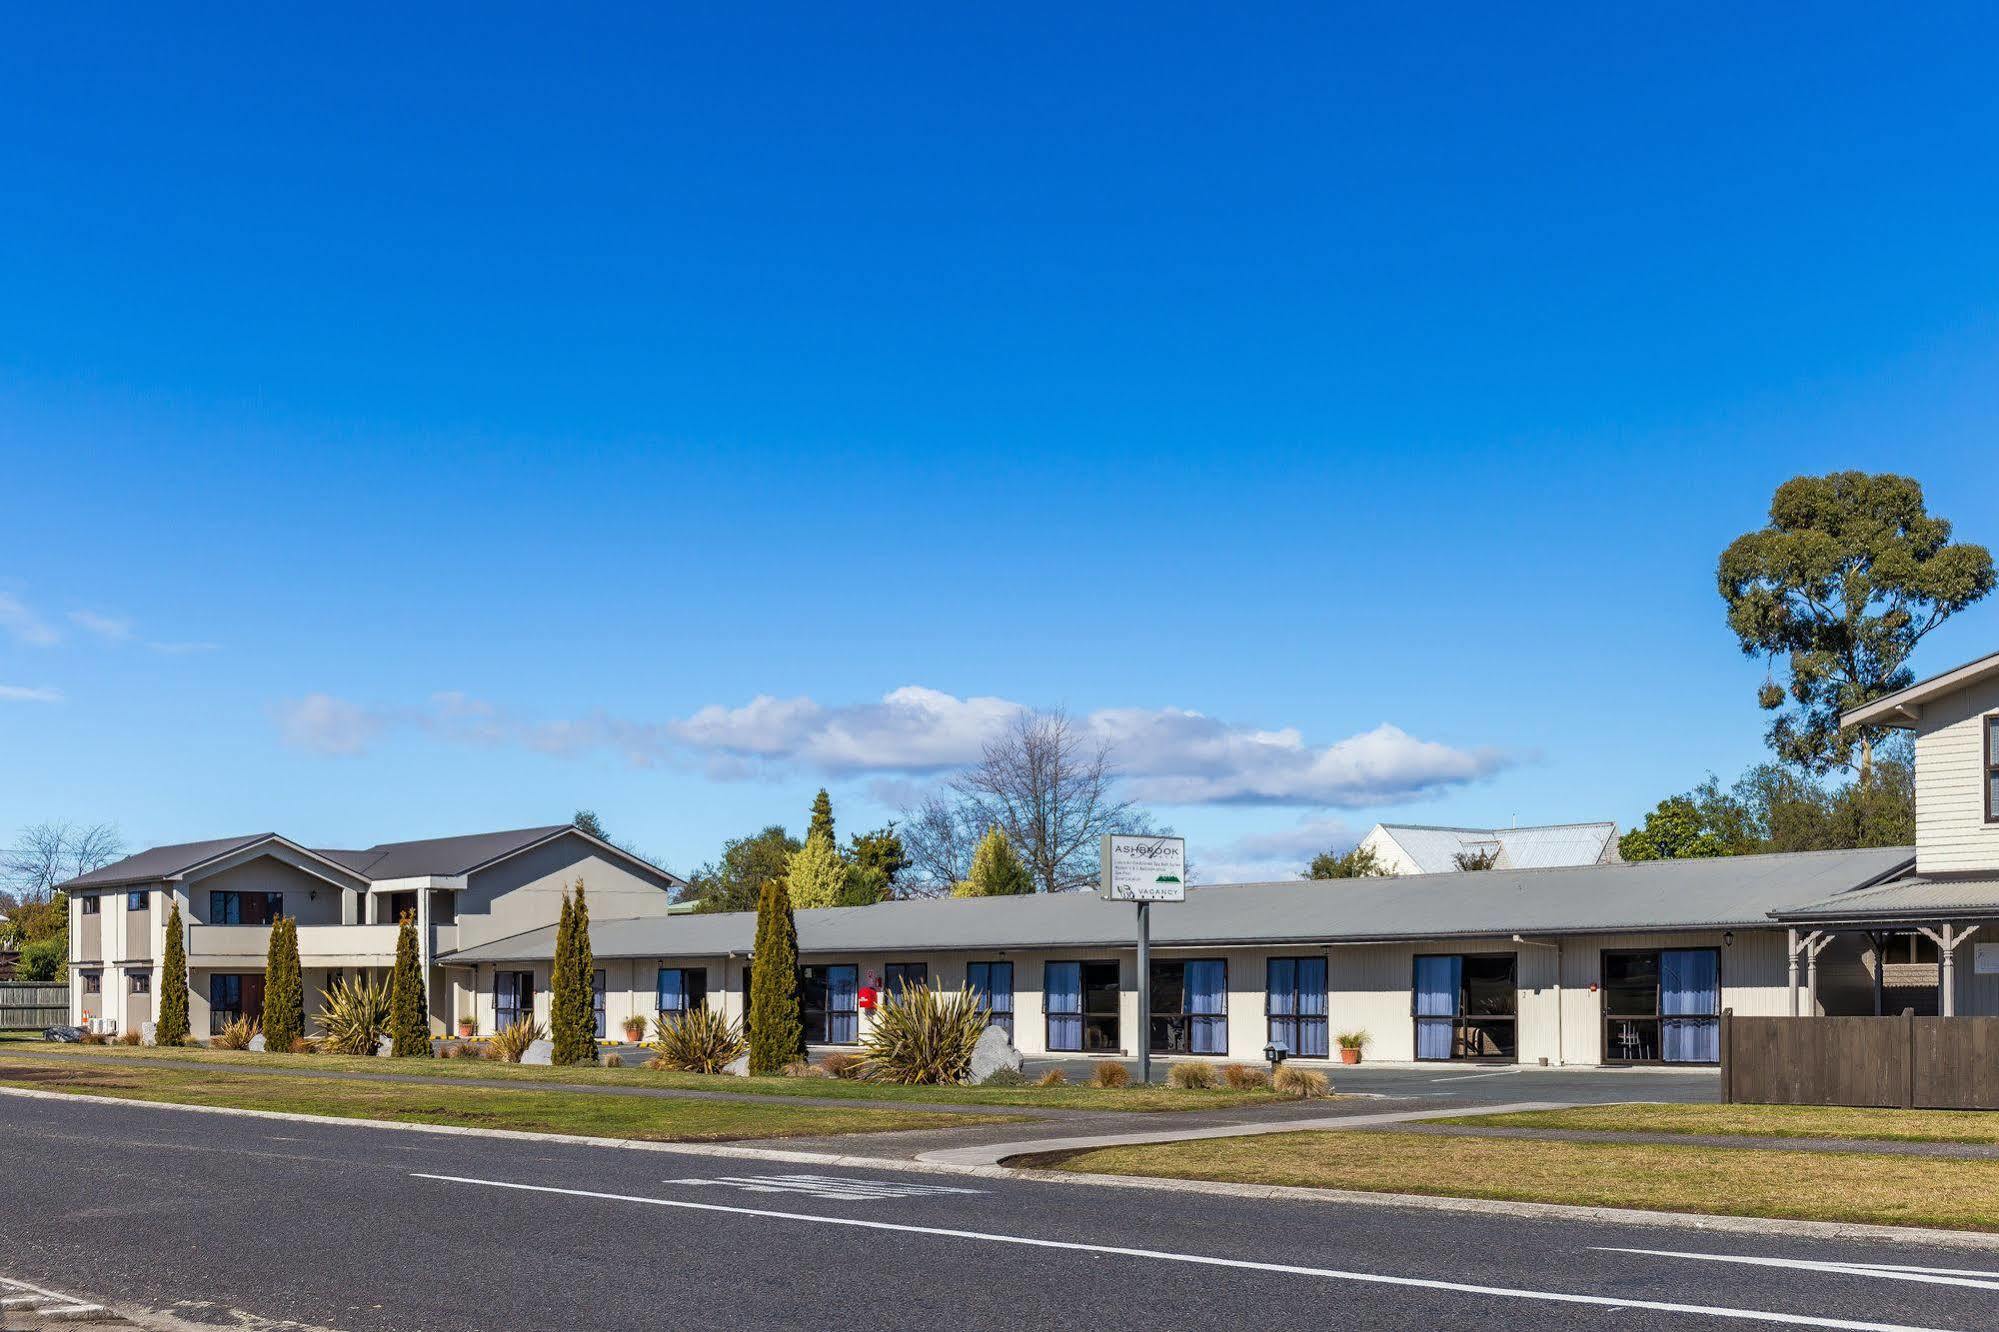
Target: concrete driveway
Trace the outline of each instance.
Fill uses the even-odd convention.
[[[1443,1099],[1479,1103],[1525,1100],[1594,1103],[1626,1101],[1715,1102],[1719,1100],[1719,1072],[1714,1068],[1608,1067],[1543,1067],[1535,1065],[1420,1064],[1311,1065],[1326,1072],[1339,1092],[1405,1099]],[[1024,1071],[1033,1078],[1052,1068],[1061,1067],[1073,1083],[1088,1083],[1099,1060],[1029,1058]],[[1163,1083],[1171,1060],[1153,1060],[1153,1081]],[[1136,1077],[1136,1061],[1125,1061],[1129,1071]]]

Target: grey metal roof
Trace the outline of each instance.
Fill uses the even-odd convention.
[[[87,889],[161,880],[246,846],[276,837],[273,832],[152,847],[57,886],[65,890]]]
[[[1456,872],[1455,856],[1462,853],[1489,850],[1497,855],[1497,868],[1527,869],[1590,865],[1604,859],[1617,825],[1612,821],[1497,829],[1426,825],[1388,824],[1379,825],[1425,874]]]
[[[1870,888],[1838,894],[1775,911],[1772,916],[1783,922],[1814,923],[1908,919],[1934,921],[1943,916],[1999,915],[1999,879],[1929,879],[1911,876]]]
[[[1185,903],[1160,905],[1152,914],[1154,942],[1166,946],[1365,941],[1770,926],[1773,909],[1873,884],[1912,865],[1914,851],[1904,848],[1614,864],[1549,869],[1193,887]],[[1130,905],[1104,902],[1091,892],[1025,897],[896,901],[864,907],[805,910],[796,914],[801,953],[836,953],[1115,946],[1132,942],[1134,922]],[[592,948],[599,959],[747,954],[754,938],[753,912],[593,921]],[[444,960],[455,962],[537,960],[552,957],[553,926],[459,951]]]
[[[493,861],[518,852],[570,829],[571,825],[565,824],[374,845],[364,850],[323,850],[318,853],[347,865],[372,880],[394,879],[427,876],[449,877],[464,874]]]

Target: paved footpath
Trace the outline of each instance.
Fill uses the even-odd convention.
[[[823,1328],[835,1321],[882,1329],[999,1329],[1083,1325],[1106,1332],[1215,1327],[1406,1330],[1465,1327],[1563,1332],[1651,1332],[1718,1327],[1833,1328],[1867,1332],[1972,1332],[1999,1326],[1999,1253],[1872,1240],[1730,1233],[1563,1218],[1156,1189],[1142,1191],[1080,1181],[720,1159],[712,1155],[195,1114],[146,1105],[10,1098],[0,1102],[9,1150],[0,1184],[0,1276],[110,1307],[144,1327],[318,1328],[349,1332],[461,1332],[497,1328]]]

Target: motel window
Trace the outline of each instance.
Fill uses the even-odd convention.
[[[1014,1034],[1013,963],[1006,961],[968,963],[966,984],[988,1008],[990,1024],[1000,1027],[1012,1041]]]
[[[95,972],[82,972],[83,993],[87,994],[101,994],[102,982],[101,973]]]
[[[858,1040],[858,967],[853,963],[800,967],[800,997],[807,1042],[817,1044],[855,1044]]]
[[[127,971],[128,992],[135,995],[150,994],[152,977],[150,971]]]
[[[704,968],[659,968],[656,982],[656,1010],[662,1019],[677,1018],[690,1011],[706,1007],[706,972]]]
[[[891,962],[884,967],[883,988],[885,993],[894,994],[908,987],[927,986],[928,980],[927,963],[913,963]]]
[[[1985,773],[1985,815],[1987,822],[1999,822],[1999,713],[1985,718],[1984,745]]]
[[[1044,1008],[1047,1024],[1047,1046],[1048,1050],[1090,1053],[1121,1053],[1119,1026],[1120,1003],[1118,965],[1115,961],[1049,962],[1044,967]]]
[[[100,913],[101,907],[101,898],[95,895],[87,895],[80,898],[80,913],[84,915],[95,915]]]
[[[1327,1058],[1329,1051],[1328,1018],[1327,959],[1323,957],[1270,958],[1267,963],[1266,1004],[1268,1040],[1283,1045],[1294,1057]]]
[[[278,892],[249,892],[214,890],[209,893],[209,924],[224,925],[268,925],[283,915],[283,894]]]
[[[1602,955],[1602,983],[1605,1060],[1622,1063],[1715,1063],[1719,1062],[1720,950],[1702,949],[1607,951]]]
[[[500,971],[495,973],[495,1030],[503,1030],[521,1021],[531,1019],[534,1011],[534,980],[532,971]]]
[[[210,1035],[218,1035],[234,1022],[244,1018],[256,1018],[262,1015],[264,992],[264,976],[260,973],[238,974],[216,973],[210,975]]]
[[[1225,1055],[1228,1049],[1226,1007],[1226,962],[1222,959],[1196,959],[1183,961],[1151,962],[1149,969],[1149,1037],[1152,1053]]]
[[[1413,1011],[1416,1028],[1416,1053],[1419,1060],[1473,1059],[1510,1061],[1517,1058],[1517,1022],[1516,957],[1512,954],[1472,954],[1468,955],[1418,955],[1414,960]]]
[[[606,999],[607,975],[605,969],[598,969],[593,972],[592,984],[594,1031],[596,1039],[602,1040],[607,1037]]]
[[[149,893],[145,890],[134,890],[126,893],[126,908],[128,912],[145,912],[149,910]]]

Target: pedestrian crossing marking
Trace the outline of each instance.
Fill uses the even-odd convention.
[[[780,1175],[669,1178],[665,1182],[671,1184],[726,1187],[748,1192],[801,1194],[835,1201],[867,1201],[916,1198],[931,1196],[980,1194],[984,1190],[901,1181],[829,1176],[812,1174],[784,1174]]]

